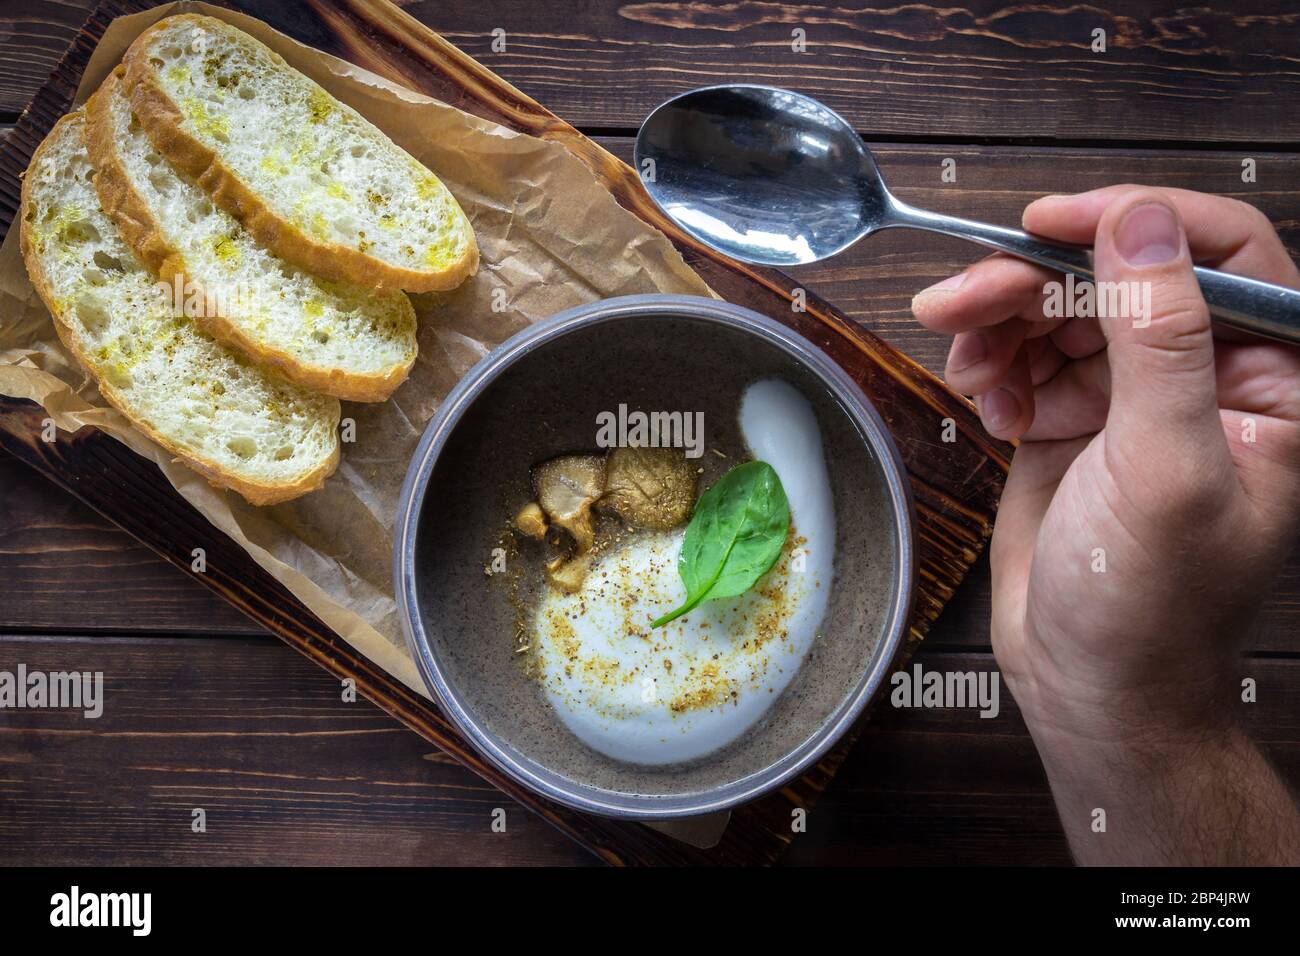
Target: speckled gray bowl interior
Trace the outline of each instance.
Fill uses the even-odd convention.
[[[414,603],[432,654],[464,713],[519,767],[559,777],[589,794],[632,794],[652,800],[702,794],[740,782],[787,758],[843,708],[871,666],[895,607],[899,573],[899,523],[880,461],[830,389],[778,346],[735,328],[677,315],[642,315],[579,328],[532,350],[505,369],[467,409],[436,462],[419,510],[414,550]],[[565,728],[536,683],[526,676],[515,652],[516,608],[501,577],[483,573],[511,515],[530,499],[529,466],[556,454],[595,448],[596,415],[626,402],[630,409],[704,411],[705,444],[731,456],[703,455],[702,490],[744,454],[737,421],[740,396],[747,383],[776,375],[799,388],[816,410],[833,488],[837,528],[835,578],[828,617],[798,675],[757,726],[734,744],[694,763],[669,767],[640,767],[617,762],[588,748]],[[524,601],[544,586],[540,566],[522,583]]]

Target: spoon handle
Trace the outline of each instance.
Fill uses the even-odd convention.
[[[1194,270],[1213,319],[1219,323],[1254,334],[1300,345],[1300,291],[1203,267],[1197,266]],[[1094,278],[1090,248],[1053,243],[1023,231],[931,212],[913,207],[894,199],[887,227],[915,228],[965,239],[1002,252],[1089,280]]]

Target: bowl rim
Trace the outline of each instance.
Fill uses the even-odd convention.
[[[721,300],[685,295],[640,294],[606,299],[564,310],[517,333],[490,351],[458,381],[427,425],[409,465],[401,491],[394,530],[393,580],[402,630],[424,684],[444,714],[486,760],[516,782],[567,807],[608,817],[645,820],[668,820],[731,809],[767,793],[807,770],[841,738],[875,697],[898,655],[910,622],[916,570],[914,539],[915,512],[910,483],[900,452],[878,411],[844,370],[804,336],[766,316]],[[450,436],[471,406],[498,377],[528,353],[577,330],[624,319],[664,314],[713,322],[754,335],[779,348],[827,386],[865,436],[885,474],[888,496],[896,515],[895,536],[899,568],[880,641],[869,667],[825,722],[800,745],[764,767],[727,783],[697,792],[664,796],[615,791],[566,779],[562,773],[525,756],[482,727],[464,707],[436,659],[418,607],[415,549],[420,513],[432,472]]]

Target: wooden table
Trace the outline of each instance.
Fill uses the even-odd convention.
[[[877,151],[885,177],[904,199],[919,205],[1009,225],[1035,196],[1131,180],[1235,195],[1265,210],[1300,257],[1300,72],[1300,19],[1279,4],[1249,0],[1226,10],[1145,2],[1052,5],[740,4],[440,0],[402,4],[407,11],[625,158],[640,119],[664,97],[698,85],[743,80],[786,86],[814,95],[850,118]],[[364,701],[343,702],[337,682],[100,518],[0,452],[0,668],[101,670],[119,676],[110,705],[94,725],[55,711],[0,712],[0,864],[193,863],[584,864],[590,856]],[[985,721],[973,711],[880,711],[785,858],[788,863],[1064,863],[1069,857],[1038,759],[1014,704],[1005,694],[1001,716]],[[888,232],[825,264],[795,271],[802,282],[938,374],[947,343],[916,325],[907,307],[912,293],[973,261],[979,253],[954,239]],[[1250,638],[1248,671],[1260,682],[1252,727],[1293,783],[1300,782],[1300,555],[1297,548]],[[70,43],[88,11],[88,0],[0,1],[0,123],[13,123]],[[922,646],[926,668],[992,670],[988,632],[989,588],[987,560],[981,562]],[[191,810],[207,812],[207,833],[191,832]],[[490,826],[497,806],[508,811],[505,834]],[[1245,159],[1255,160],[1256,182],[1241,181]],[[1105,30],[1107,50],[1093,52],[1094,29]],[[956,160],[956,183],[941,178],[947,159]],[[505,51],[492,50],[497,28],[505,31]]]

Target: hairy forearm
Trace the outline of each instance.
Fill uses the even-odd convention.
[[[1295,799],[1254,742],[1236,727],[1174,741],[1170,735],[1106,742],[1062,738],[1054,732],[1034,733],[1070,845],[1077,862],[1088,865],[1300,865],[1300,812]]]

